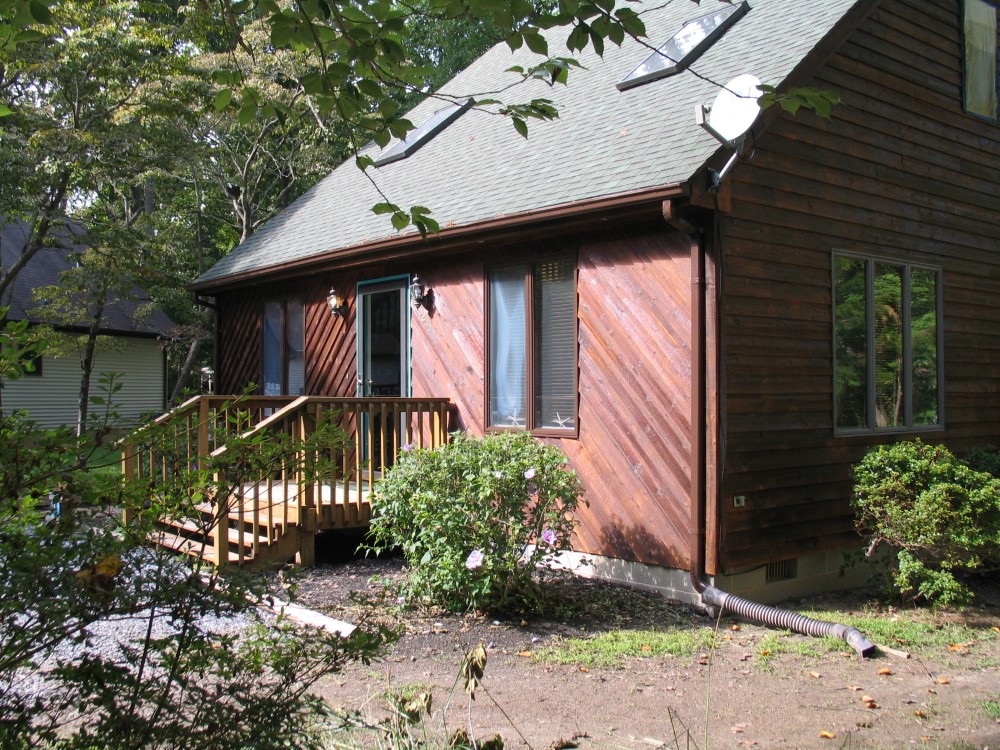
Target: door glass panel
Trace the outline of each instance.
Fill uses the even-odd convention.
[[[305,363],[304,340],[304,313],[302,300],[288,300],[286,307],[286,350],[287,372],[287,394],[296,396],[305,394]]]
[[[405,354],[404,347],[404,322],[401,316],[403,290],[398,288],[363,293],[363,328],[361,333],[362,395],[375,396],[403,396]]]

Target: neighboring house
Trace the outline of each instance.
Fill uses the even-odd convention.
[[[705,569],[722,587],[773,600],[807,587],[841,585],[842,552],[860,547],[851,515],[852,467],[871,445],[916,437],[962,449],[1000,441],[1000,132],[997,120],[997,8],[985,0],[750,0],[750,9],[690,63],[691,71],[616,87],[649,53],[635,41],[582,56],[566,87],[534,81],[504,96],[551,98],[561,114],[557,122],[532,122],[525,141],[504,118],[472,108],[453,120],[404,158],[385,162],[370,174],[394,204],[430,206],[443,231],[425,241],[411,231],[398,234],[370,208],[383,199],[351,162],[344,164],[199,279],[194,287],[218,306],[218,385],[223,394],[257,382],[269,393],[449,396],[452,428],[475,432],[519,426],[560,447],[587,489],[574,548],[587,555],[593,572],[684,596],[691,591],[686,570]],[[757,119],[734,166],[715,190],[711,180],[733,154],[695,123],[696,105],[713,102],[721,83],[751,72],[766,84],[834,89],[843,101],[828,119],[769,108]],[[457,98],[502,89],[531,58],[500,44],[442,89]],[[689,19],[721,11],[730,5],[649,2],[643,16],[652,45],[661,45]],[[418,125],[446,104],[429,98],[407,117]],[[416,277],[434,295],[415,307],[409,287]],[[332,316],[327,297],[332,288],[345,304]],[[567,31],[554,30],[549,45],[555,53]]]
[[[90,394],[102,397],[100,375],[107,372],[118,372],[121,389],[113,396],[113,407],[122,426],[134,424],[147,414],[163,412],[166,399],[164,338],[173,324],[162,310],[146,311],[150,299],[140,289],[127,298],[110,300],[104,310],[98,349],[92,376]],[[42,427],[76,426],[81,378],[81,359],[71,344],[57,356],[47,353],[36,360],[34,370],[17,379],[4,383],[1,394],[3,411],[24,410]],[[18,274],[0,302],[10,307],[8,319],[46,322],[45,316],[33,294],[35,289],[58,284],[61,275],[75,263],[72,256],[86,248],[80,241],[81,229],[69,225],[56,231],[57,244],[40,250]],[[0,227],[0,263],[8,269],[21,255],[26,242],[27,228],[23,222],[12,222]],[[78,324],[56,326],[57,331],[80,338],[80,348],[90,322],[82,319]],[[98,411],[106,406],[95,406],[91,409]]]

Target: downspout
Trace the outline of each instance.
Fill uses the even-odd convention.
[[[706,437],[705,393],[707,384],[705,347],[706,311],[705,256],[705,233],[703,229],[675,216],[672,201],[664,201],[663,212],[668,222],[688,233],[691,238],[691,339],[692,374],[691,421],[691,474],[690,491],[691,521],[690,544],[691,584],[706,605],[718,608],[720,612],[728,610],[742,617],[773,627],[779,627],[815,637],[832,636],[842,639],[863,657],[872,656],[877,648],[857,628],[837,623],[813,619],[797,613],[762,604],[721,590],[707,582],[705,570],[707,534]]]

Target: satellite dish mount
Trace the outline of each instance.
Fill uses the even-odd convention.
[[[719,142],[736,151],[720,172],[712,172],[713,180],[713,187],[717,187],[739,157],[739,149],[743,143],[760,110],[757,100],[763,93],[760,88],[760,80],[749,74],[744,74],[733,79],[721,90],[712,104],[703,103],[696,105],[696,122],[715,137]]]

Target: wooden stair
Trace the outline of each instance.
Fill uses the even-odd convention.
[[[368,527],[371,517],[370,493],[381,473],[407,445],[432,448],[447,442],[448,398],[273,397],[197,396],[122,441],[122,474],[129,480],[147,479],[153,492],[158,484],[191,469],[208,466],[227,453],[227,436],[239,434],[246,438],[266,431],[289,438],[300,447],[281,459],[281,465],[259,472],[265,476],[235,490],[226,484],[218,498],[195,508],[191,518],[163,518],[158,521],[151,541],[166,548],[202,559],[216,566],[235,565],[263,566],[295,559],[305,567],[314,564],[315,533],[326,530]],[[348,437],[345,444],[307,443],[321,424],[332,424]],[[123,511],[126,524],[137,511],[126,507]]]

